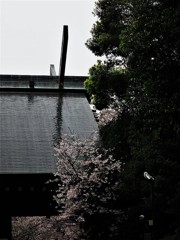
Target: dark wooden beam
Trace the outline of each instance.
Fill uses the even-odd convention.
[[[63,29],[62,41],[61,50],[60,66],[59,69],[59,88],[63,88],[64,84],[65,67],[66,63],[67,50],[68,40],[68,27],[69,26],[65,25],[64,24]]]

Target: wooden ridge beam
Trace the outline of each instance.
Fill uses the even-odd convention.
[[[60,64],[59,71],[59,89],[62,88],[63,88],[64,84],[65,66],[66,66],[67,47],[68,45],[68,27],[69,26],[65,25],[64,24],[63,29],[62,41],[61,50]]]

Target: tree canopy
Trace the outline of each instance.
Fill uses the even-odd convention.
[[[90,95],[95,95],[95,105],[100,106],[107,107],[110,102],[110,97],[113,92],[116,96],[117,89],[122,89],[121,94],[118,95],[120,104],[122,109],[118,119],[115,123],[107,125],[100,130],[102,140],[107,148],[114,147],[114,154],[116,157],[121,156],[121,160],[124,161],[124,169],[121,180],[123,185],[119,194],[122,208],[127,208],[129,217],[125,224],[126,228],[131,230],[134,239],[139,239],[137,230],[140,226],[138,217],[143,211],[147,218],[149,213],[150,185],[143,179],[143,172],[148,171],[155,177],[154,192],[155,199],[154,202],[154,233],[158,239],[171,235],[175,237],[178,233],[180,224],[178,219],[178,215],[180,211],[180,179],[179,175],[180,165],[179,161],[180,157],[179,151],[180,145],[179,101],[180,97],[180,2],[177,0],[172,1],[168,0],[114,0],[110,1],[104,0],[100,0],[96,2],[94,13],[98,18],[97,22],[93,25],[91,32],[92,36],[86,43],[87,47],[97,56],[106,56],[106,61],[103,63],[99,63],[90,69],[90,75],[86,82],[86,88]],[[118,68],[124,72],[123,78],[126,79],[126,88],[122,83],[122,75],[118,75],[115,81],[112,73]],[[121,233],[127,239],[133,239],[128,230],[125,234],[123,229]],[[101,74],[106,68],[106,75]]]

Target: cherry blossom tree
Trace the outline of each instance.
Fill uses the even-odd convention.
[[[45,217],[39,217],[35,216],[33,217],[13,217],[12,220],[12,239],[17,240],[34,240],[32,239],[40,240],[45,239],[43,240],[60,239],[60,234],[57,230],[56,221],[57,223],[58,217],[53,217],[49,218]]]
[[[60,143],[55,148],[58,161],[57,166],[57,170],[55,177],[58,183],[58,190],[54,197],[60,210],[61,218],[72,223],[79,228],[79,237],[84,236],[84,230],[82,226],[84,226],[88,223],[88,219],[93,218],[93,216],[113,216],[114,219],[119,219],[122,215],[121,209],[116,209],[113,204],[116,200],[117,196],[117,192],[120,187],[119,177],[121,173],[121,162],[114,159],[111,153],[111,150],[106,150],[97,140],[95,136],[93,136],[87,139],[79,139],[75,136],[64,135]],[[111,234],[116,232],[112,221],[112,226],[109,226],[108,230]],[[102,233],[98,232],[98,237],[102,236]]]

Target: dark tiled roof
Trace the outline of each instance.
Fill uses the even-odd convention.
[[[0,95],[0,173],[53,173],[56,169],[56,157],[54,157],[54,150],[53,146],[58,142],[62,133],[66,133],[71,131],[83,138],[88,137],[97,127],[94,117],[84,93],[56,93],[52,94],[48,93],[2,93]]]

